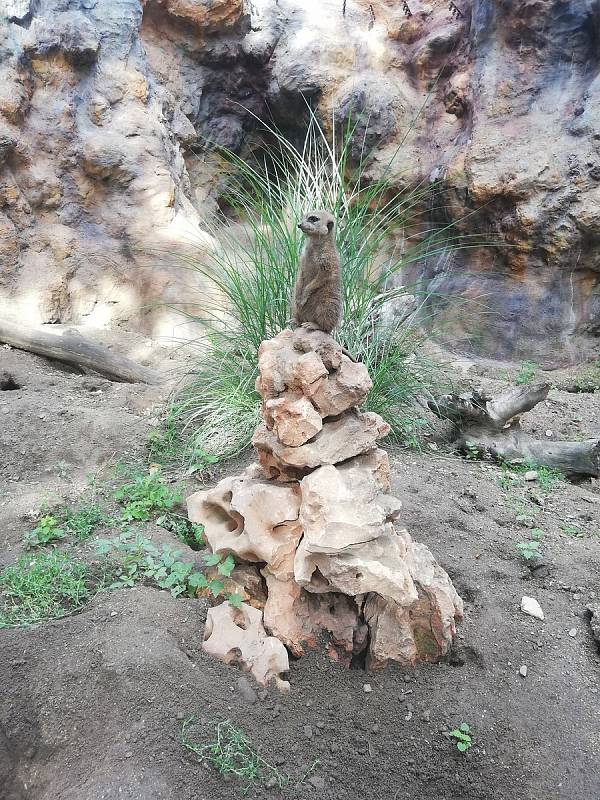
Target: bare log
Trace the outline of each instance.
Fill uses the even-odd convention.
[[[547,397],[551,385],[546,382],[529,385],[523,385],[510,390],[494,400],[490,400],[487,404],[487,410],[490,420],[495,422],[498,426],[502,427],[514,417],[519,414],[524,413],[530,410]]]
[[[461,448],[472,451],[474,447],[501,461],[509,461],[522,460],[568,473],[600,477],[600,439],[591,439],[580,441],[551,441],[539,440],[529,436],[517,429],[510,429],[505,432],[499,432],[495,435],[479,431],[475,436],[463,434],[460,443]]]
[[[567,473],[600,477],[600,439],[573,442],[538,440],[521,431],[518,415],[529,411],[547,397],[550,387],[549,383],[538,383],[514,388],[494,399],[477,392],[458,395],[444,395],[428,403],[430,409],[440,418],[450,420],[455,426],[455,445],[462,450],[486,454],[498,460],[507,461],[522,460],[560,470]]]
[[[45,331],[0,319],[0,341],[13,347],[66,363],[91,369],[115,381],[137,383],[158,384],[160,380],[157,374],[125,357],[114,353],[104,346],[91,342],[75,331],[66,331],[61,335],[52,334]]]

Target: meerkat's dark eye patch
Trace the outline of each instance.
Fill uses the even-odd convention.
[[[315,223],[319,221],[319,218],[316,216],[310,216],[309,218],[308,216],[308,221],[312,223]]]
[[[332,231],[334,226],[334,222],[330,220],[327,224],[328,231],[330,232]]]

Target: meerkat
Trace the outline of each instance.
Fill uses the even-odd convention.
[[[301,253],[293,303],[293,319],[296,325],[313,330],[319,329],[329,334],[341,320],[342,312],[342,293],[340,267],[340,260],[335,241],[335,219],[329,212],[322,210],[310,212],[303,217],[298,226],[307,237]]]
[[[301,253],[293,303],[293,323],[311,330],[321,330],[328,334],[341,322],[343,308],[340,259],[335,240],[335,217],[324,209],[307,213],[297,226],[307,237]],[[342,346],[342,352],[354,362],[355,358]]]

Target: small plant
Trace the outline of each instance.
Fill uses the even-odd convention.
[[[26,549],[43,546],[60,540],[65,537],[65,533],[59,526],[58,521],[54,515],[49,514],[42,516],[35,529],[24,536],[24,545]]]
[[[463,753],[469,750],[472,745],[472,738],[470,734],[470,727],[467,723],[463,723],[458,727],[451,731],[448,735],[455,740],[456,746],[459,751]]]
[[[465,458],[471,461],[475,460],[479,460],[480,456],[480,450],[479,446],[475,443],[468,440],[465,444]]]
[[[146,444],[149,462],[163,466],[179,465],[184,459],[188,465],[187,474],[203,472],[211,465],[219,461],[218,456],[209,453],[198,447],[192,446],[183,434],[180,423],[179,425],[170,413],[149,435]]]
[[[5,568],[0,574],[0,627],[16,627],[63,616],[83,606],[90,596],[86,566],[65,553],[60,553],[57,549],[48,553],[41,552],[32,557],[24,555],[14,564]]]
[[[531,538],[526,541],[518,542],[516,546],[521,556],[526,560],[530,560],[540,556],[541,554],[541,540],[544,535],[544,531],[540,528],[533,528],[530,532],[530,536]]]
[[[572,523],[564,523],[561,525],[561,529],[566,536],[576,538],[584,538],[584,531],[578,526]]]
[[[538,485],[545,493],[549,493],[555,489],[559,483],[565,480],[564,474],[559,470],[552,468],[539,465],[530,459],[525,461],[510,461],[501,463],[501,474],[498,481],[501,488],[505,491],[514,487],[522,487],[527,483],[524,478],[525,473],[535,471],[538,476],[530,483],[533,485]]]
[[[268,763],[259,753],[257,749],[243,731],[236,727],[228,720],[210,724],[215,728],[215,738],[204,745],[192,741],[188,735],[188,729],[198,721],[193,715],[181,724],[180,739],[182,746],[194,753],[201,763],[208,762],[221,776],[232,776],[246,783],[245,792],[249,791],[254,782],[266,783],[273,780],[280,789],[290,784],[293,780],[291,776],[282,773],[274,766]],[[297,782],[301,783],[312,773],[319,763],[317,759]]]
[[[203,549],[206,545],[206,541],[204,537],[204,526],[200,524],[192,523],[185,517],[173,513],[170,513],[159,516],[156,520],[156,524],[165,529],[175,534],[179,540],[188,545],[191,549],[196,550]]]
[[[164,483],[158,469],[146,474],[135,474],[133,480],[119,488],[114,494],[114,498],[123,504],[124,508],[121,516],[124,521],[149,521],[153,515],[160,512],[171,511],[175,505],[181,502],[181,496]]]
[[[97,527],[103,524],[108,524],[112,521],[101,509],[97,504],[91,504],[80,508],[77,512],[67,508],[64,514],[64,524],[67,531],[73,535],[80,541],[88,540]]]
[[[520,369],[515,378],[515,385],[523,385],[529,383],[535,376],[537,369],[538,371],[540,365],[535,362],[526,360],[521,363]]]
[[[129,532],[124,532],[116,539],[101,539],[96,542],[96,553],[105,556],[113,562],[113,581],[108,588],[114,589],[134,586],[138,581],[147,580],[162,589],[169,590],[173,598],[185,594],[191,597],[195,596],[197,589],[207,589],[214,598],[222,596],[238,608],[243,598],[237,593],[225,594],[225,583],[218,578],[209,580],[203,572],[195,571],[192,563],[181,560],[182,551],[165,544],[159,549],[139,532],[134,536]],[[218,575],[229,577],[235,566],[233,556],[229,555],[223,559],[216,555],[205,556],[206,566],[217,566]]]

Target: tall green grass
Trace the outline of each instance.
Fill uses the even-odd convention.
[[[343,320],[334,336],[368,368],[374,384],[365,408],[379,412],[390,425],[392,441],[416,443],[424,420],[418,397],[429,394],[437,379],[436,367],[422,354],[423,335],[416,319],[426,300],[417,294],[410,314],[404,320],[385,312],[390,302],[406,298],[410,290],[398,286],[397,275],[414,261],[439,255],[464,242],[450,224],[424,230],[424,211],[435,197],[435,186],[421,183],[398,193],[389,178],[398,168],[390,162],[379,179],[368,179],[364,152],[357,164],[350,161],[350,150],[357,128],[351,122],[328,136],[311,113],[303,143],[297,147],[275,128],[265,124],[266,138],[271,144],[250,162],[229,151],[222,152],[230,171],[226,193],[221,199],[221,210],[203,222],[215,246],[182,256],[187,266],[199,272],[211,290],[197,318],[205,325],[197,369],[175,399],[170,416],[183,426],[191,453],[228,457],[246,448],[259,419],[258,396],[254,388],[257,375],[257,350],[262,340],[272,337],[287,326],[302,237],[296,225],[306,210],[324,208],[337,215],[337,244],[341,255],[344,302]]]

